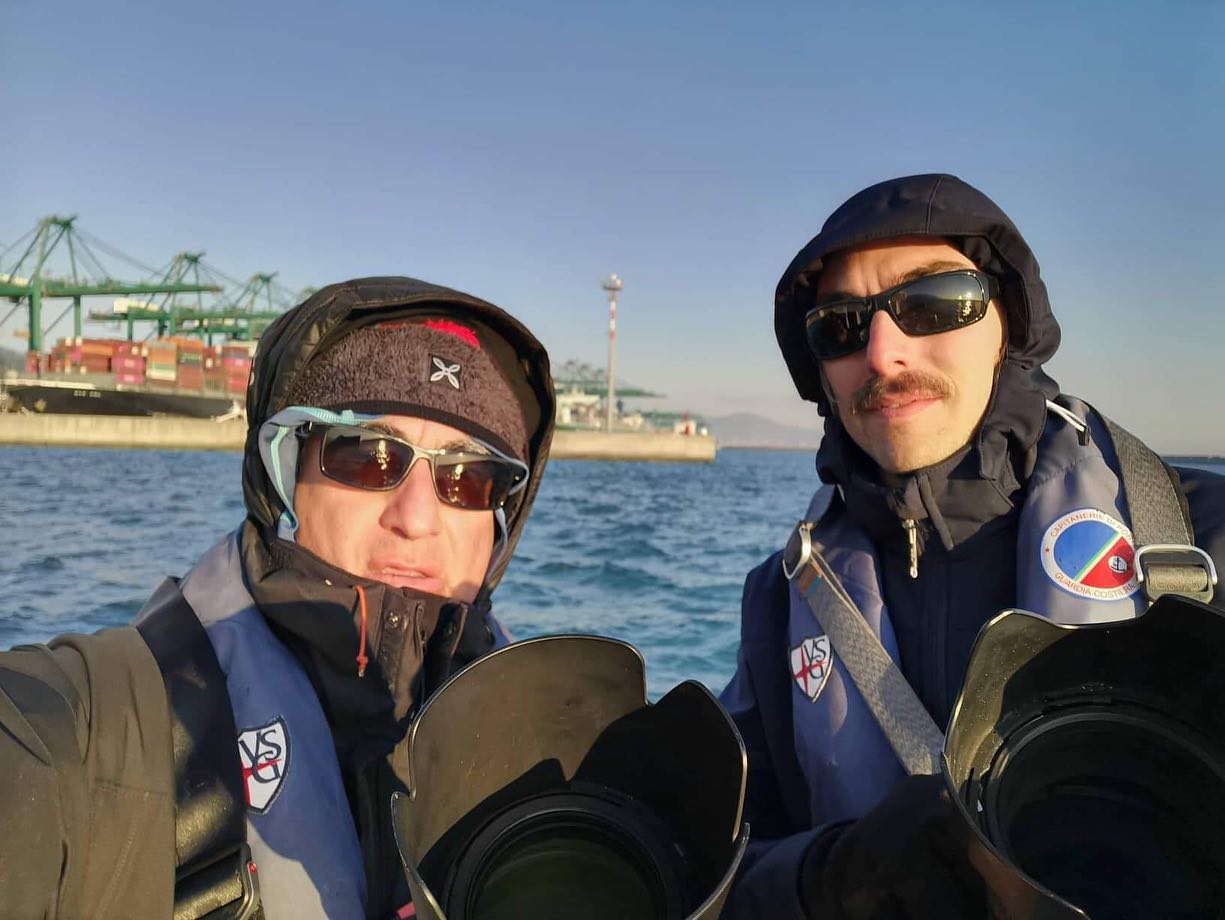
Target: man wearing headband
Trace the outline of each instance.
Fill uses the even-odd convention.
[[[802,581],[814,550],[849,600],[838,608],[897,666],[936,742],[950,716],[978,629],[999,612],[1016,606],[1071,624],[1136,617],[1149,603],[1140,583],[1114,436],[1090,405],[1064,394],[1043,368],[1061,339],[1034,256],[1007,216],[983,194],[950,175],[920,175],[888,181],[862,191],[840,206],[790,264],[776,289],[775,332],[796,388],[827,420],[815,466],[823,483],[791,545],[750,573],[745,584],[738,670],[722,697],[743,733],[750,762],[746,815],[754,838],[726,914],[731,918],[986,917],[981,884],[945,831],[952,807],[940,776],[907,774],[823,621],[816,581]],[[1225,477],[1194,470],[1170,470],[1170,505],[1186,505],[1195,546],[1182,554],[1199,588],[1210,589],[1210,563],[1225,571]]]
[[[465,294],[406,278],[368,278],[328,286],[278,319],[260,339],[248,391],[248,430],[242,476],[247,519],[209,551],[182,580],[165,582],[142,611],[136,627],[0,654],[0,763],[13,802],[0,802],[7,832],[0,846],[0,881],[6,916],[196,917],[221,908],[230,916],[292,917],[389,917],[412,914],[390,824],[389,796],[406,788],[407,751],[397,747],[412,716],[450,674],[508,639],[491,612],[491,595],[505,570],[536,493],[552,437],[554,399],[546,351],[525,327],[497,307]]]

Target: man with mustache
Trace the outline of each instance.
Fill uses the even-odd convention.
[[[0,652],[0,915],[6,918],[385,918],[413,915],[391,825],[390,796],[407,785],[407,724],[434,690],[460,668],[508,640],[492,613],[492,596],[521,534],[547,460],[554,422],[553,390],[545,348],[513,316],[474,296],[409,278],[379,276],[329,285],[280,317],[261,337],[248,388],[248,432],[241,474],[246,516],[181,579],[166,580],[147,603],[134,628],[121,628]]]
[[[940,731],[947,724],[978,629],[1003,609],[1021,607],[1072,624],[1136,617],[1149,603],[1138,581],[1120,466],[1106,423],[1088,404],[1064,394],[1043,368],[1061,338],[1034,256],[1008,217],[986,196],[951,175],[920,175],[888,181],[861,191],[838,208],[786,269],[775,294],[775,332],[796,388],[827,419],[816,468],[826,487],[809,507],[810,539],[868,626]],[[737,672],[722,697],[745,737],[750,766],[745,815],[754,837],[725,915],[734,918],[983,917],[987,909],[981,884],[945,831],[952,807],[939,776],[907,774],[845,665],[779,552],[746,578]],[[1225,476],[1181,468],[1169,473],[1188,512],[1195,543],[1225,571]],[[1058,539],[1070,532],[1079,554],[1050,552]]]

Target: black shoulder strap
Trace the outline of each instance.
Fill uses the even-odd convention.
[[[835,489],[827,484],[815,496],[808,510],[807,520],[798,523],[785,548],[782,560],[782,572],[804,598],[908,775],[939,774],[944,740],[943,733],[842,584],[811,538],[812,531],[830,507]]]
[[[1183,595],[1208,603],[1213,597],[1217,576],[1211,556],[1194,545],[1194,534],[1185,500],[1179,488],[1176,474],[1143,442],[1114,422],[1098,413],[1106,427],[1117,458],[1131,521],[1136,553],[1134,567],[1149,603],[1166,593]]]
[[[138,616],[135,626],[156,659],[165,684],[171,714],[175,767],[176,803],[176,853],[175,920],[238,920],[262,916],[255,870],[246,841],[245,794],[237,746],[237,733],[225,678],[205,630],[174,579],[167,579],[160,585]]]

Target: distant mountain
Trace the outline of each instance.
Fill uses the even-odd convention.
[[[816,421],[811,429],[783,424],[754,413],[736,413],[723,416],[706,416],[705,420],[721,448],[746,447],[794,449],[816,449],[821,439],[821,432]]]
[[[702,416],[721,448],[763,448],[805,450],[815,450],[819,445],[821,438],[821,422],[815,418],[812,429],[799,426],[786,425],[755,413],[736,413],[723,416]],[[1184,455],[1166,455],[1165,459],[1172,464],[1180,465],[1217,467],[1225,464],[1225,457],[1214,454]]]

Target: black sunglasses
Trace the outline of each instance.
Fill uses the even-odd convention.
[[[906,282],[867,298],[839,300],[815,306],[806,313],[805,332],[809,349],[818,360],[828,360],[846,356],[867,346],[872,317],[879,310],[885,310],[904,333],[911,336],[934,335],[971,325],[984,318],[990,300],[998,295],[998,284],[994,278],[980,271],[968,269],[937,273]]]
[[[348,486],[375,491],[389,491],[402,483],[417,460],[425,459],[430,467],[436,496],[444,503],[464,510],[487,511],[496,509],[527,483],[529,470],[525,464],[485,444],[480,447],[489,453],[466,450],[426,449],[381,431],[359,426],[329,426],[311,422],[303,426],[299,433],[307,437],[322,433],[320,448],[320,470],[327,477]]]

